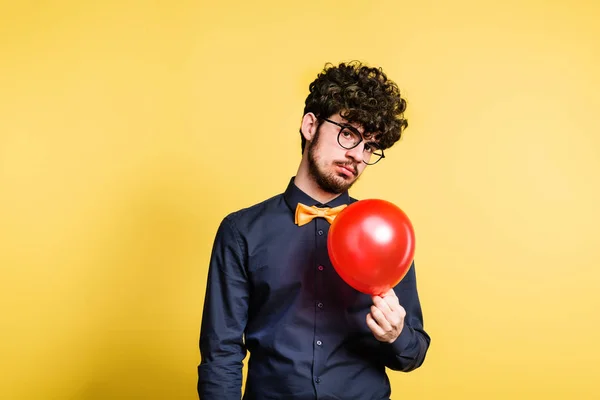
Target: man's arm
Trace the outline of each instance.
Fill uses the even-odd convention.
[[[431,339],[424,329],[422,311],[417,290],[415,268],[413,263],[403,280],[393,288],[393,292],[390,297],[379,298],[375,299],[375,307],[367,317],[367,323],[376,337],[380,342],[384,364],[389,368],[393,370],[408,372],[420,367],[424,361]],[[397,327],[402,330],[392,343],[385,342]]]
[[[247,275],[244,266],[244,258],[242,248],[243,243],[238,232],[230,218],[225,218],[219,227],[213,247],[210,261],[200,334],[200,344],[201,362],[198,368],[198,394],[201,400],[239,400],[241,396],[242,374],[242,364],[246,354],[243,336],[247,321],[249,294]]]

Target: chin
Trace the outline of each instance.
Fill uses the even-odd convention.
[[[350,189],[350,188],[356,181],[358,177],[356,176],[349,176],[336,170],[336,165],[335,163],[328,166],[320,166],[315,162],[309,164],[309,173],[323,191],[334,194],[340,194]]]
[[[336,188],[338,193],[341,193],[347,190],[349,190],[351,186],[355,183],[356,179],[355,177],[349,177],[343,174],[339,174],[332,176],[332,180],[336,182],[335,186]]]
[[[338,174],[336,177],[336,179],[339,183],[343,185],[347,185],[352,184],[355,180],[355,178],[353,177],[349,177],[343,174]]]

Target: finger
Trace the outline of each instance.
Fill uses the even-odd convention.
[[[389,291],[382,295],[382,299],[387,303],[391,310],[395,311],[400,305],[399,300],[396,294],[393,289],[390,289]]]
[[[377,323],[374,319],[371,313],[369,313],[366,318],[366,322],[372,333],[377,337],[383,338],[385,336],[385,332]]]
[[[386,332],[388,332],[392,330],[392,326],[385,315],[384,314],[379,308],[375,306],[371,306],[371,314],[376,323]]]
[[[392,312],[392,307],[391,309],[390,304],[381,297],[379,296],[373,296],[372,298],[374,305],[378,308],[385,314],[387,318],[389,318]]]

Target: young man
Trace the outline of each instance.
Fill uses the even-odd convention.
[[[397,87],[381,70],[353,63],[336,66],[327,66],[310,86],[300,130],[302,142],[302,159],[296,175],[291,180],[285,192],[253,206],[233,213],[224,218],[217,232],[210,262],[200,338],[201,363],[198,368],[198,392],[201,400],[228,400],[241,398],[242,362],[248,350],[250,354],[244,399],[359,399],[388,400],[391,392],[386,368],[407,372],[418,368],[423,362],[431,339],[425,331],[417,290],[414,263],[402,282],[381,297],[363,294],[350,287],[337,275],[328,257],[327,236],[330,223],[341,208],[355,201],[347,192],[367,166],[375,164],[384,157],[384,150],[398,141],[407,124],[403,116],[406,104]],[[312,205],[325,210],[315,212]]]

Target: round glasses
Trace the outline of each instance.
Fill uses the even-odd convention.
[[[344,125],[326,118],[320,118],[323,120],[340,127],[340,130],[337,137],[338,144],[343,148],[349,150],[355,148],[363,141],[363,137],[357,129],[349,125]],[[375,142],[368,142],[364,144],[363,157],[363,162],[368,165],[373,165],[375,164],[385,157],[384,152]]]

